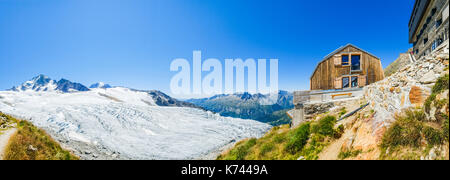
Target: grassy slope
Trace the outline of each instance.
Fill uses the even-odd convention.
[[[27,121],[19,120],[8,115],[6,115],[0,112],[0,116],[4,117],[11,121],[16,122],[18,130],[16,134],[12,136],[5,151],[4,160],[78,160],[79,158],[68,151],[61,148],[61,146],[54,140],[43,130],[36,127]]]
[[[342,132],[342,127],[334,128],[337,119],[333,116],[326,116],[317,121],[304,123],[294,129],[290,129],[288,125],[278,126],[275,127],[263,137],[259,139],[249,139],[239,142],[230,150],[216,158],[219,160],[295,160],[301,157],[308,160],[313,160],[318,159],[318,155],[327,144],[333,139],[339,137]]]

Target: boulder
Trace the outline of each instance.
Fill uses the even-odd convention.
[[[427,72],[429,73],[424,74],[422,78],[420,78],[419,82],[423,84],[428,84],[435,83],[437,78],[436,77],[435,73],[432,71]]]

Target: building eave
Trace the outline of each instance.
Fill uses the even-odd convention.
[[[352,47],[357,49],[372,56],[381,61],[380,58],[379,58],[371,53],[360,48],[350,43],[344,46],[341,46],[341,47],[335,50],[331,53],[324,57],[317,65],[315,69],[310,77],[310,81],[311,80],[317,70],[317,69],[321,63],[325,62],[327,60],[331,57],[345,49],[345,48]]]

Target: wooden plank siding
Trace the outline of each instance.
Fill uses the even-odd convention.
[[[380,59],[364,51],[354,47],[351,45],[347,45],[346,47],[339,51],[333,54],[326,59],[319,63],[316,69],[311,77],[310,82],[311,90],[323,90],[336,89],[335,84],[336,78],[341,78],[344,76],[351,76],[366,77],[366,85],[376,82],[380,80],[384,79],[384,74]],[[351,72],[351,55],[360,55],[361,71],[354,72],[356,71]],[[349,66],[345,66],[341,65],[336,66],[335,63],[334,55],[349,55]]]

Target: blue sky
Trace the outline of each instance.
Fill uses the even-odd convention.
[[[279,58],[279,88],[286,90],[309,89],[309,78],[317,63],[326,55],[339,47],[348,43],[354,44],[380,57],[384,68],[397,58],[400,52],[404,52],[411,46],[408,42],[408,23],[414,0],[378,0],[374,1],[348,0],[316,0],[312,1],[286,0],[134,0],[0,0],[0,89],[7,89],[19,84],[39,74],[45,74],[55,79],[63,78],[89,85],[98,81],[140,89],[158,89],[170,94],[170,80],[175,73],[169,71],[171,61],[176,58],[192,59],[192,50],[201,50],[203,58],[217,58],[221,60],[228,58]]]

